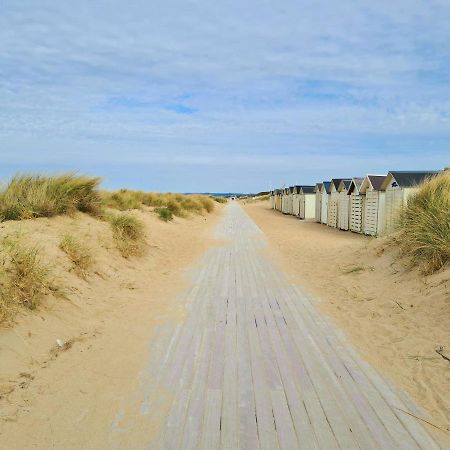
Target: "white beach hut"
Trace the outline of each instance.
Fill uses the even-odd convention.
[[[282,192],[281,205],[281,212],[284,214],[286,214],[287,208],[287,202],[288,192],[288,188],[283,188]]]
[[[292,212],[294,216],[299,216],[300,210],[300,186],[294,186],[293,198],[292,203],[293,201],[293,212]]]
[[[338,189],[340,182],[343,180],[339,178],[335,178],[331,180],[330,189],[330,195],[329,199],[328,210],[327,225],[331,227],[337,228],[338,224],[338,208],[339,194]]]
[[[328,212],[328,204],[330,192],[329,193],[331,182],[329,181],[325,181],[322,183],[321,190],[321,223],[323,224],[327,224]]]
[[[276,189],[275,192],[275,204],[274,206],[275,210],[280,211],[281,211],[282,192],[282,190],[280,189]]]
[[[315,219],[315,203],[316,197],[315,190],[315,186],[301,186],[300,195],[300,209],[299,213],[300,219]]]
[[[395,228],[400,208],[406,204],[408,198],[417,191],[419,185],[423,182],[439,173],[436,171],[390,171],[386,177],[382,185],[382,189],[385,190],[385,210],[386,232],[390,232]]]
[[[349,198],[349,227],[350,231],[358,233],[363,233],[363,211],[364,207],[365,195],[360,193],[360,189],[363,182],[364,178],[360,177],[356,177],[352,179],[352,180],[348,189],[347,194]]]
[[[338,200],[338,204],[337,225],[339,229],[344,230],[349,230],[349,215],[350,211],[349,204],[349,197],[347,194],[351,181],[351,179],[344,179],[339,183],[338,190],[339,195]]]
[[[294,194],[295,186],[290,186],[289,188],[288,201],[287,210],[287,214],[292,215],[293,215],[293,198]]]
[[[365,195],[363,225],[363,233],[367,235],[377,236],[383,234],[385,227],[385,193],[382,186],[387,175],[367,175],[364,179],[360,189],[360,193]]]
[[[316,183],[314,190],[316,196],[315,203],[315,221],[319,223],[321,222],[321,199],[322,201],[321,188],[323,183]]]

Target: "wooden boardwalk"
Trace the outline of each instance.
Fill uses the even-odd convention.
[[[417,415],[421,412],[401,393],[394,389],[352,350],[339,333],[316,310],[311,299],[285,277],[262,251],[265,243],[263,234],[238,205],[232,204],[226,207],[225,217],[218,229],[218,237],[226,240],[226,244],[209,252],[199,270],[189,297],[187,320],[159,341],[158,367],[152,375],[161,389],[170,394],[171,406],[158,438],[150,447],[156,449],[227,449],[262,450],[327,449],[422,449],[431,450],[440,448],[418,420],[407,412]]]

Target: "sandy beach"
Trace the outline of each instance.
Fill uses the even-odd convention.
[[[428,419],[441,430],[444,439],[448,439],[450,428],[450,363],[435,351],[440,347],[444,348],[444,355],[450,356],[450,332],[447,319],[450,313],[450,269],[425,277],[413,268],[407,267],[407,262],[398,258],[386,239],[375,239],[334,229],[312,222],[305,221],[271,210],[266,202],[257,202],[244,205],[246,211],[266,235],[269,242],[268,250],[292,279],[320,299],[320,308],[343,330],[350,341],[364,358],[405,391],[429,414]]]
[[[0,237],[21,235],[24,242],[41,246],[46,262],[51,263],[58,285],[64,286],[64,298],[48,298],[37,311],[19,314],[14,327],[0,329],[0,447],[12,449],[87,448],[84,443],[89,441],[90,448],[110,448],[108,442],[112,424],[124,398],[131,399],[139,384],[139,374],[144,369],[155,327],[168,321],[181,321],[184,316],[183,304],[178,297],[189,285],[184,269],[192,265],[209,246],[214,245],[211,231],[220,216],[221,207],[217,206],[213,213],[186,219],[176,218],[167,224],[148,211],[132,212],[146,224],[146,254],[142,257],[123,258],[115,247],[108,224],[81,214],[76,216],[3,223],[0,229]],[[85,281],[70,271],[70,264],[65,254],[59,250],[58,243],[62,235],[68,232],[76,234],[90,247],[94,256],[94,271]],[[63,348],[58,348],[57,339],[64,344]]]

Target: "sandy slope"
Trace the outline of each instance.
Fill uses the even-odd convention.
[[[188,286],[183,270],[199,257],[209,245],[213,245],[211,229],[220,215],[220,205],[212,215],[187,219],[176,219],[171,223],[164,223],[148,212],[135,212],[146,222],[148,247],[146,256],[127,260],[121,257],[115,248],[108,224],[80,214],[74,218],[62,217],[0,224],[0,237],[20,232],[23,239],[42,247],[47,261],[52,263],[60,285],[66,287],[68,299],[48,299],[39,311],[18,316],[16,327],[0,330],[0,448],[16,449],[81,448],[114,448],[108,440],[114,419],[120,407],[120,399],[131,396],[139,382],[139,375],[148,360],[148,347],[155,325],[171,321],[181,321],[184,309],[176,296]],[[68,231],[78,236],[82,236],[95,255],[95,272],[86,282],[69,271],[70,265],[66,257],[58,248],[60,237]],[[74,342],[70,349],[54,354],[56,339]]]
[[[413,397],[430,413],[431,421],[440,427],[450,430],[450,364],[435,352],[435,347],[444,346],[450,357],[450,269],[425,278],[416,271],[407,271],[402,262],[395,259],[395,253],[387,248],[386,241],[376,240],[348,232],[340,231],[311,222],[307,222],[270,210],[266,202],[245,205],[245,209],[264,232],[271,244],[269,249],[292,278],[321,299],[321,306],[345,332],[356,347],[369,362],[380,369]]]

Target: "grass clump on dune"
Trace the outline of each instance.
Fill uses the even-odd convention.
[[[41,217],[48,217],[65,214],[69,214],[78,211],[94,214],[98,213],[101,205],[101,200],[97,188],[100,182],[100,178],[85,177],[70,173],[57,176],[25,175],[17,175],[13,177],[4,189],[0,191],[0,221],[9,220],[20,220]]]
[[[59,246],[62,251],[65,252],[68,257],[72,263],[73,269],[80,277],[85,278],[93,264],[92,256],[90,250],[81,242],[73,236],[66,234],[61,240]]]
[[[173,214],[171,210],[169,208],[165,207],[158,207],[160,208],[156,208],[156,212],[157,212],[160,219],[166,222],[172,220],[173,218]]]
[[[120,214],[108,216],[108,220],[111,226],[116,245],[123,257],[136,256],[141,255],[143,252],[145,241],[144,224],[139,220],[131,215],[122,213]]]
[[[212,197],[213,201],[215,201],[215,202],[223,204],[228,202],[228,199],[224,197]]]
[[[14,315],[21,306],[30,309],[35,309],[40,303],[43,297],[49,293],[57,291],[51,279],[50,267],[42,260],[38,247],[28,247],[24,245],[17,240],[8,239],[4,239],[0,245],[0,322],[4,321],[14,316]]]
[[[139,191],[131,191],[126,189],[122,189],[114,192],[108,192],[106,191],[102,193],[103,204],[108,207],[122,211],[134,209],[140,209],[144,203],[143,202],[144,196],[145,194]]]
[[[444,267],[450,260],[450,171],[446,171],[423,183],[417,193],[408,199],[407,203],[400,213],[398,232],[395,238],[403,253],[411,258],[414,264],[418,264],[424,273],[430,274]]]
[[[208,197],[203,195],[190,195],[167,193],[157,193],[137,191],[123,189],[115,192],[103,192],[102,195],[104,205],[111,208],[121,210],[141,209],[143,206],[154,207],[157,214],[165,221],[169,213],[163,212],[163,218],[160,214],[160,211],[170,210],[172,216],[185,217],[190,214],[202,214],[205,212],[210,213],[214,207],[214,201]]]

